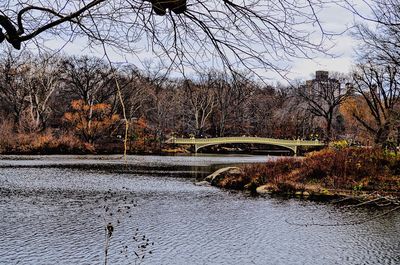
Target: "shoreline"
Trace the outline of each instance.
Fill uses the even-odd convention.
[[[272,190],[264,190],[263,185],[252,189],[234,189],[216,185],[207,184],[218,188],[222,190],[241,192],[254,196],[276,198],[306,200],[320,202],[346,202],[346,204],[356,203],[375,202],[378,200],[394,205],[400,206],[400,192],[386,191],[360,191],[337,189],[339,190],[331,189],[323,189],[322,191],[304,190],[300,190],[292,192]],[[206,185],[201,181],[194,184],[198,185]]]
[[[321,199],[326,200],[331,198],[336,199],[353,197],[358,200],[373,200],[379,198],[384,198],[400,205],[400,155],[383,149],[372,149],[347,147],[343,149],[335,149],[329,148],[308,154],[304,157],[281,158],[263,163],[237,167],[229,167],[218,170],[204,179],[213,186],[229,190],[245,191],[253,194],[303,198],[308,199]]]

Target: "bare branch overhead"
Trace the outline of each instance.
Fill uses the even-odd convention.
[[[9,0],[0,2],[0,42],[8,41],[16,49],[20,49],[21,43],[51,36],[68,40],[79,37],[87,37],[89,46],[104,43],[126,53],[136,53],[142,49],[149,49],[157,55],[168,60],[178,67],[188,65],[197,67],[206,64],[222,65],[230,69],[240,65],[253,71],[257,69],[271,69],[281,73],[287,67],[283,62],[295,57],[309,58],[316,52],[325,52],[323,44],[329,35],[324,31],[318,18],[318,11],[322,8],[325,0],[301,0],[263,1],[259,0],[241,1],[220,0],[216,1],[206,0],[195,0],[188,2],[184,0],[169,1],[157,0],[116,0],[108,1],[102,0],[82,1],[78,0],[62,1]]]

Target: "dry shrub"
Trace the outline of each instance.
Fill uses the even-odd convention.
[[[39,132],[27,131],[21,129],[20,126],[15,126],[15,124],[10,121],[5,120],[0,123],[0,153],[35,153],[46,150],[56,141],[51,130],[47,130],[43,132]]]
[[[250,183],[252,179],[247,175],[238,175],[234,174],[236,175],[229,175],[223,178],[218,184],[219,187],[236,190],[242,190],[244,189],[246,185]]]
[[[48,130],[42,133],[18,133],[17,136],[17,144],[19,145],[14,146],[13,150],[15,150],[18,152],[22,153],[26,153],[39,152],[40,150],[44,150],[48,149],[50,145],[54,142],[54,138],[52,132]]]
[[[329,189],[377,190],[388,191],[399,191],[400,183],[400,156],[378,148],[354,148],[332,149],[328,148],[320,151],[311,153],[302,159],[292,158],[279,159],[275,161],[271,161],[261,165],[255,165],[244,167],[245,174],[251,176],[250,180],[259,184],[259,185],[268,184],[276,185],[283,192],[297,190],[301,189],[301,185],[310,184],[317,184]]]
[[[58,153],[86,153],[84,152],[94,153],[95,149],[93,145],[91,144],[82,142],[78,137],[71,133],[61,133],[57,138],[55,143],[53,144],[52,149],[56,151]]]
[[[303,191],[304,189],[304,185],[291,181],[283,181],[276,184],[277,192],[282,193],[290,194],[294,194],[297,191]]]
[[[0,122],[0,153],[4,153],[7,152],[12,145],[15,144],[16,138],[15,140],[15,135],[13,131],[13,123],[7,120],[5,120]]]
[[[301,159],[295,158],[281,158],[275,161],[269,161],[264,164],[258,164],[245,167],[244,170],[246,175],[250,176],[261,185],[267,183],[278,183],[282,181],[286,176],[294,170],[300,168],[301,164]]]
[[[0,153],[9,154],[43,154],[86,153],[94,153],[94,146],[83,142],[71,133],[60,133],[56,134],[50,129],[43,132],[15,132],[13,126],[6,123],[0,123]]]
[[[398,179],[398,166],[400,162],[400,157],[387,152],[378,148],[347,148],[342,150],[326,149],[319,152],[312,153],[304,159],[302,167],[298,174],[298,180],[302,182],[321,182],[326,188],[361,189],[380,189],[382,185],[379,179],[384,178]]]

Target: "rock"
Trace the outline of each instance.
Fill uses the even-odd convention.
[[[193,183],[197,186],[210,186],[210,183],[207,181],[201,181],[199,182],[198,182]]]
[[[242,172],[240,168],[236,167],[226,167],[218,170],[206,177],[204,180],[209,182],[212,185],[217,185],[220,180],[224,179],[227,175],[231,176],[234,175],[238,175],[242,174]]]
[[[323,197],[327,196],[331,196],[333,195],[329,190],[325,189],[320,189],[322,190],[312,192],[312,195],[315,196]]]
[[[251,182],[247,184],[244,186],[245,191],[246,190],[255,191],[257,187],[257,184],[253,182]]]
[[[274,188],[272,184],[266,184],[261,186],[260,186],[256,188],[256,192],[261,195],[271,194],[274,190]]]
[[[296,191],[295,194],[296,197],[306,198],[310,196],[310,193],[307,191]]]

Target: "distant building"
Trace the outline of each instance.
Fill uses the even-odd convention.
[[[316,75],[315,80],[318,81],[327,81],[329,78],[329,72],[327,71],[323,71],[319,70],[321,71],[316,71]]]
[[[340,85],[341,87],[340,81],[334,78],[330,78],[329,76],[329,72],[320,70],[315,72],[315,79],[309,80],[307,80],[305,85],[307,93],[310,94],[318,94],[324,92],[322,91],[331,90],[336,90],[338,91],[335,91],[340,93]]]

